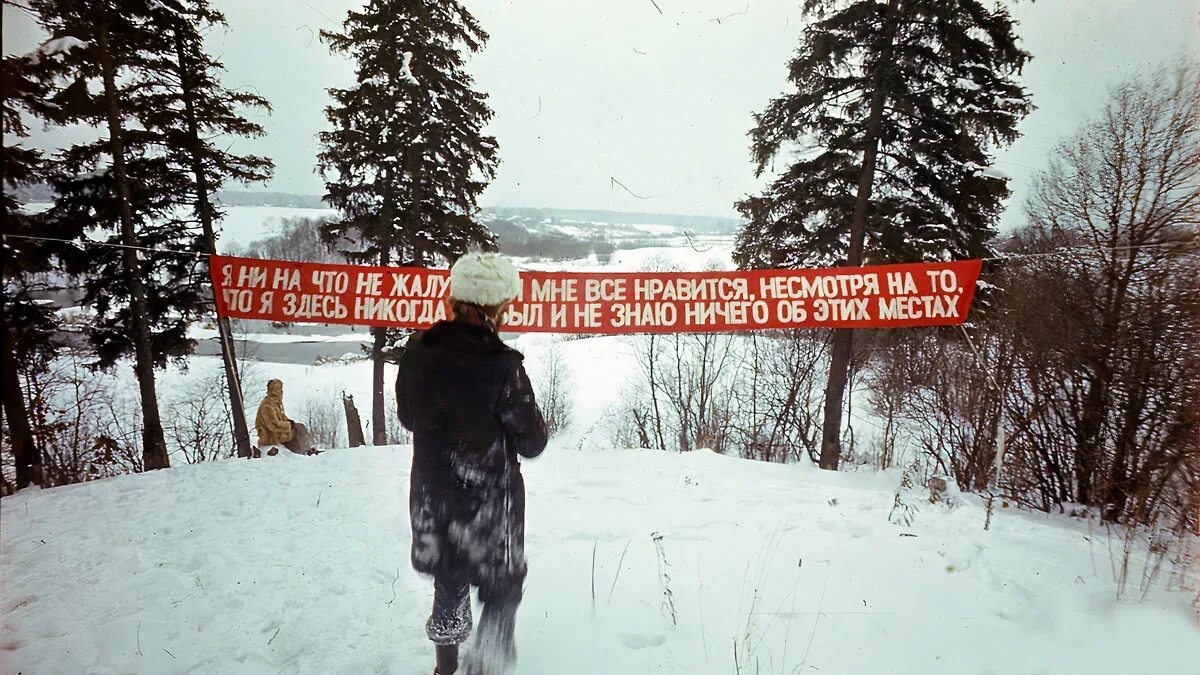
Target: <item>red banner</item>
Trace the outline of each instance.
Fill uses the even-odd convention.
[[[523,291],[506,316],[505,331],[574,333],[707,332],[809,327],[848,327],[855,328],[954,325],[965,322],[981,267],[981,260],[813,270],[769,270],[726,272],[522,272]],[[211,269],[219,316],[274,321],[418,328],[425,328],[446,317],[449,278],[447,270],[342,265],[212,256]]]

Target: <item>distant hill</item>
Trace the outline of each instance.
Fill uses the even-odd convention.
[[[493,207],[481,208],[482,220],[517,219],[528,222],[573,225],[645,225],[664,226],[695,233],[730,234],[736,232],[743,222],[736,218],[694,215],[532,207]],[[256,206],[322,209],[328,208],[320,196],[287,193],[232,190],[218,190],[215,199],[224,206]],[[31,185],[17,188],[12,193],[19,200],[26,203],[44,203],[53,201],[56,195],[49,185]]]
[[[645,247],[694,245],[698,240],[712,237],[725,238],[735,235],[743,223],[735,218],[676,214],[527,207],[483,207],[479,219],[497,234],[501,251],[511,255],[562,260],[584,257],[592,253],[605,256],[616,249]],[[216,193],[217,202],[227,207],[263,207],[305,209],[328,209],[320,196],[276,192],[255,192],[235,190],[221,190]],[[28,203],[53,201],[55,194],[49,186],[34,184],[14,191],[18,200]],[[283,234],[283,247],[294,246],[296,233]]]
[[[482,207],[481,216],[484,221],[517,218],[522,220],[555,224],[577,224],[650,225],[665,226],[698,233],[727,234],[735,232],[741,225],[741,221],[735,218],[672,214],[530,207]],[[319,196],[271,192],[251,192],[231,190],[217,191],[217,199],[226,206],[267,206],[301,208],[328,208]]]
[[[218,190],[215,194],[217,203],[227,206],[258,206],[304,208],[327,208],[320,196],[294,194],[278,192],[253,192],[234,190]],[[22,203],[46,203],[54,201],[56,194],[51,186],[45,184],[24,185],[13,189],[12,194]]]
[[[253,192],[230,190],[221,190],[216,193],[217,201],[226,206],[258,206],[304,208],[328,208],[320,196],[312,195],[302,195],[278,192]]]
[[[718,234],[726,234],[736,232],[743,222],[735,218],[690,215],[596,210],[544,208],[530,207],[482,207],[482,212],[485,219],[518,216],[538,221],[569,224],[580,223],[604,223],[620,225],[651,225],[666,226],[688,231]]]

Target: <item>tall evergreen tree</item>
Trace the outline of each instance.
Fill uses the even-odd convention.
[[[228,181],[235,180],[244,184],[268,181],[273,170],[273,163],[265,157],[233,154],[216,140],[232,137],[258,137],[264,134],[263,126],[246,118],[242,111],[250,109],[270,111],[269,102],[255,94],[230,90],[222,85],[219,79],[223,66],[204,50],[203,35],[210,27],[226,25],[224,15],[211,7],[208,0],[163,0],[156,10],[155,19],[170,44],[168,51],[154,69],[160,82],[158,89],[148,95],[141,121],[145,127],[160,130],[166,146],[167,157],[186,178],[188,186],[180,201],[187,206],[201,229],[202,248],[206,253],[217,254],[216,225],[225,214],[213,200],[213,193]],[[250,457],[250,440],[230,323],[227,318],[218,318],[217,323],[229,397],[234,439],[239,457]]]
[[[357,62],[357,84],[352,88],[328,90],[335,103],[325,110],[333,129],[319,134],[322,145],[318,166],[326,180],[326,201],[340,212],[340,218],[325,225],[323,233],[329,243],[343,238],[354,243],[353,249],[345,252],[355,262],[384,265],[426,266],[455,258],[473,247],[495,248],[494,236],[475,218],[478,197],[496,171],[497,142],[482,131],[492,115],[484,94],[473,89],[473,79],[464,70],[464,52],[477,53],[488,37],[474,17],[458,1],[414,0],[371,0],[362,11],[349,11],[342,32],[321,32],[333,51],[351,56]],[[373,443],[385,444],[384,359],[390,333],[373,328]]]
[[[49,66],[41,61],[45,53],[74,45],[68,42],[46,44],[32,54],[4,56],[0,72],[4,95],[0,102],[0,119],[4,140],[0,162],[3,168],[4,187],[2,199],[5,238],[0,248],[0,263],[3,269],[2,303],[4,348],[0,354],[2,365],[3,408],[10,447],[14,456],[16,489],[43,484],[41,454],[35,446],[28,414],[25,392],[19,373],[45,369],[58,350],[58,324],[55,305],[36,300],[37,291],[43,290],[39,277],[50,271],[57,247],[57,243],[25,238],[48,236],[39,216],[26,213],[16,195],[17,190],[44,180],[45,162],[41,152],[21,145],[29,132],[23,116],[44,116],[54,109],[46,100],[47,88],[34,72]],[[65,233],[56,231],[53,236],[61,238]]]
[[[1032,107],[1014,78],[1030,55],[1018,47],[1013,21],[1004,6],[989,7],[977,0],[808,0],[803,7],[812,20],[789,67],[789,80],[796,90],[771,101],[750,133],[757,175],[762,175],[785,148],[798,150],[797,159],[760,194],[736,203],[749,222],[738,240],[734,259],[743,267],[816,266],[971,258],[986,254],[1008,190],[1006,179],[988,170],[994,149],[1017,138],[1016,125]],[[834,331],[824,409],[821,468],[838,469],[843,399],[853,345],[851,328]]]
[[[29,0],[44,29],[55,40],[72,39],[78,46],[56,56],[60,71],[46,73],[58,88],[52,99],[59,105],[51,120],[59,124],[81,124],[102,129],[102,138],[63,149],[55,157],[51,183],[59,196],[47,216],[50,227],[90,229],[115,247],[84,246],[81,254],[65,260],[66,270],[83,275],[84,301],[97,311],[88,335],[102,367],[112,366],[120,357],[132,353],[141,401],[144,468],[166,468],[169,462],[157,397],[154,369],[189,353],[195,345],[186,335],[187,326],[203,309],[201,254],[206,247],[176,207],[191,183],[187,173],[170,156],[163,130],[145,123],[155,112],[162,65],[172,52],[172,43],[155,20],[162,3],[142,0]]]

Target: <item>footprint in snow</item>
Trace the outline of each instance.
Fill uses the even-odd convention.
[[[666,641],[666,637],[661,634],[639,634],[623,633],[619,635],[620,642],[626,647],[630,649],[641,649],[647,647],[657,647],[663,645]]]

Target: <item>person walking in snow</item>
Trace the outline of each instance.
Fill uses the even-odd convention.
[[[527,566],[524,554],[524,485],[517,457],[535,458],[546,447],[547,430],[519,352],[505,345],[496,333],[508,306],[521,290],[517,268],[496,254],[472,253],[459,258],[450,271],[450,306],[452,317],[410,337],[400,360],[396,390],[399,419],[413,433],[413,455],[410,486],[411,562],[416,571],[434,577],[434,603],[425,631],[435,645],[436,675],[450,675],[458,669],[458,648],[473,630],[469,589],[477,586],[482,611],[473,649],[465,656],[466,675],[495,675],[511,671],[515,663],[514,626]]]
[[[303,425],[288,418],[283,408],[283,385],[280,379],[271,379],[267,385],[267,393],[260,403],[255,420],[259,448],[274,445],[281,445],[297,454],[315,454],[316,450],[313,446],[310,431]],[[274,455],[274,450],[267,453]]]

